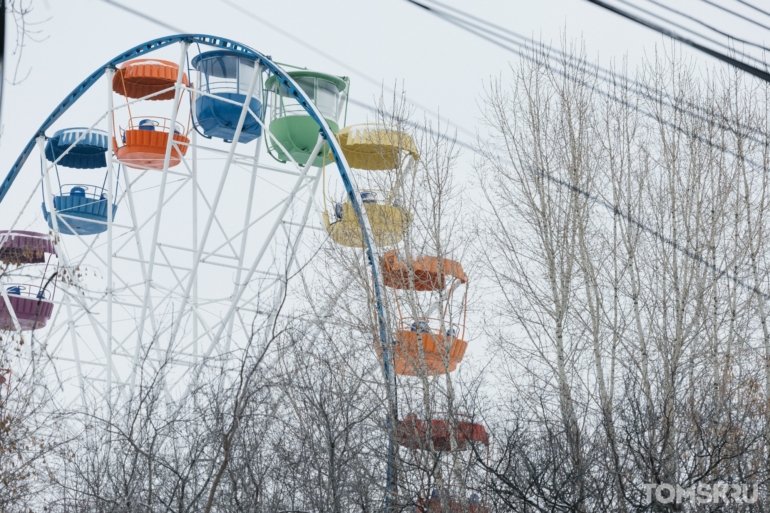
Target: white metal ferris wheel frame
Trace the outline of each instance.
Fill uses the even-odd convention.
[[[181,83],[188,47],[192,43],[229,51],[259,63],[251,80],[249,96],[243,106],[239,124],[225,161],[223,175],[212,203],[203,236],[191,269],[186,269],[188,276],[179,316],[175,317],[170,329],[172,340],[180,328],[181,317],[196,283],[195,279],[197,267],[204,257],[205,240],[212,227],[227,172],[234,161],[246,157],[236,153],[237,143],[257,79],[261,74],[260,68],[275,76],[318,125],[319,135],[314,154],[318,151],[324,142],[328,143],[345,189],[359,222],[372,275],[384,359],[385,379],[391,389],[391,361],[382,298],[383,287],[378,266],[379,260],[370,225],[359,193],[345,157],[324,117],[293,79],[267,57],[248,47],[227,39],[204,35],[184,34],[159,39],[142,44],[120,55],[95,71],[61,102],[29,142],[0,186],[1,203],[36,145],[40,149],[44,172],[37,186],[45,190],[45,206],[52,215],[53,230],[58,235],[60,222],[66,224],[66,215],[57,214],[54,208],[50,172],[44,156],[45,132],[87,91],[103,76],[107,76],[110,88],[113,74],[118,64],[177,43],[181,46],[179,73],[176,84],[171,119],[172,126],[176,121],[181,95],[187,88]],[[107,359],[105,380],[109,391],[116,372],[111,360],[117,347],[113,336],[112,313],[116,301],[113,267],[113,231],[118,225],[112,221],[112,207],[115,202],[115,171],[112,158],[113,111],[112,93],[110,89],[107,117],[108,128],[107,191],[107,255],[101,262],[107,269],[107,321],[99,323],[91,315],[87,298],[69,293],[57,310],[66,310],[70,333],[74,338],[73,302],[79,303],[81,314],[93,324],[101,324],[106,337],[102,336],[99,329],[93,329]],[[295,258],[301,235],[307,224],[312,197],[320,179],[320,173],[312,180],[307,180],[312,161],[301,167],[290,158],[299,171],[290,173],[298,177],[287,197],[274,206],[280,211],[251,266],[244,267],[243,258],[246,242],[243,236],[239,260],[235,268],[236,278],[228,311],[216,328],[207,349],[201,356],[206,358],[222,340],[223,334],[232,331],[236,310],[271,241],[300,190],[305,189],[310,195],[299,226],[299,235],[292,243],[290,261]],[[168,137],[157,207],[154,214],[144,222],[154,221],[153,234],[148,257],[142,259],[142,282],[144,293],[141,299],[141,315],[136,333],[136,352],[140,349],[145,322],[153,322],[152,315],[157,306],[152,303],[153,274],[157,265],[172,267],[169,262],[160,262],[163,250],[158,243],[158,234],[162,220],[160,213],[167,199],[165,192],[169,176],[176,173],[168,169],[172,145],[176,146],[173,137]],[[132,208],[132,225],[123,229],[137,229],[136,209]],[[83,389],[81,363],[77,361],[78,373]],[[251,187],[248,205],[249,212],[255,188]],[[251,218],[247,215],[243,229],[236,236],[247,229]],[[192,151],[196,152],[195,132],[193,132]],[[259,156],[258,149],[253,160],[256,169]],[[276,275],[273,284],[286,282]],[[66,258],[66,252],[57,249],[60,258]],[[86,241],[76,235],[87,248],[92,249]],[[73,262],[63,261],[64,267],[71,267]],[[133,202],[129,186],[127,200]],[[263,124],[263,132],[269,137],[269,131]],[[214,327],[203,325],[207,333]],[[77,360],[77,342],[73,340]],[[104,117],[88,128],[93,129]],[[261,137],[256,147],[261,148]],[[131,374],[132,385],[136,374]],[[260,164],[259,168],[271,168]]]

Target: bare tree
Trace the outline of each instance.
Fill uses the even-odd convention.
[[[29,41],[38,42],[45,40],[42,29],[38,28],[47,20],[36,21],[31,18],[34,9],[35,1],[31,0],[8,0],[5,4],[5,14],[13,20],[15,31],[14,47],[12,53],[16,58],[13,74],[12,78],[6,78],[11,85],[17,85],[23,82],[29,75],[32,68],[30,67],[24,75],[20,77],[20,69],[24,50]]]
[[[486,330],[502,359],[498,367],[502,381],[514,392],[501,400],[510,407],[498,423],[502,442],[490,468],[495,476],[493,489],[509,508],[523,511],[626,510],[664,507],[646,502],[643,483],[695,484],[721,481],[766,484],[768,476],[759,461],[766,459],[766,392],[759,389],[767,374],[764,302],[768,285],[763,253],[767,140],[763,125],[766,112],[755,107],[763,101],[766,85],[748,85],[741,75],[719,70],[700,80],[675,47],[653,57],[633,79],[614,73],[600,80],[580,48],[569,48],[559,65],[551,64],[543,49],[534,51],[514,69],[511,83],[498,80],[488,85],[484,113],[490,137],[483,139],[477,174],[487,208],[478,233],[487,276],[500,299]]]

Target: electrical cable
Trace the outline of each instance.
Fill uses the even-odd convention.
[[[146,20],[167,28],[171,28],[175,30],[180,30],[175,27],[172,27],[144,13],[127,8],[111,0],[101,0],[111,5],[121,8]],[[286,33],[281,29],[260,18],[249,11],[245,10],[242,10],[243,13],[265,24],[274,30],[278,31],[288,36],[307,47],[326,57],[331,57],[324,52],[314,49],[300,39]],[[726,148],[719,146],[715,148],[726,152],[744,160],[753,166],[761,168],[767,171],[767,168],[763,165],[757,163],[738,155]],[[479,150],[471,145],[462,141],[458,141],[459,145],[478,153]],[[500,45],[504,48],[515,53],[521,57],[533,60],[530,56],[523,55],[522,53],[510,48],[505,45]],[[461,127],[463,132],[476,136],[472,132],[451,122],[451,120],[447,120],[447,123],[457,129]],[[366,76],[342,62],[332,57],[333,60],[362,76]],[[429,7],[412,0],[406,0],[428,10],[433,13],[437,13]],[[600,90],[602,94],[616,101],[624,102],[610,94],[602,90]],[[472,30],[465,28],[465,29],[478,36],[488,40],[494,43],[493,41],[481,34],[477,33]],[[649,117],[654,117],[651,113],[641,111],[634,106],[629,106]],[[362,103],[354,100],[353,103],[360,105],[366,105]],[[712,145],[714,144],[709,141],[703,140],[702,142]],[[228,4],[232,3],[228,0],[221,0]],[[414,124],[414,126],[423,129],[421,125]],[[663,122],[670,126],[672,125],[667,122]],[[676,129],[680,129],[680,127],[673,126]],[[367,77],[371,80],[375,80],[370,77]]]
[[[770,300],[770,294],[767,293],[732,274],[726,269],[721,269],[698,254],[689,249],[683,247],[673,240],[654,229],[637,220],[632,216],[606,201],[602,198],[561,179],[552,176],[540,170],[529,170],[534,174],[573,191],[608,210],[615,215],[619,215],[633,225],[657,239],[666,245],[674,249],[703,266],[717,273],[715,281],[724,276],[742,288]]]
[[[542,43],[541,47],[547,50],[546,57],[555,61],[559,64],[566,64],[573,69],[579,69],[586,66],[596,70],[605,81],[615,81],[619,79],[635,86],[628,89],[643,98],[656,102],[661,102],[662,97],[669,101],[664,105],[684,114],[709,123],[715,123],[719,128],[731,131],[747,138],[756,143],[763,144],[770,134],[751,126],[729,119],[725,116],[684,99],[687,109],[670,101],[670,96],[665,92],[630,78],[587,61],[579,61],[573,56]],[[493,35],[507,42],[513,44],[529,53],[537,51],[528,45],[531,40],[506,28],[487,21],[461,10],[442,3],[437,0],[426,0],[477,22],[478,24],[468,22],[459,18],[433,8],[431,13],[443,18],[453,24],[463,24],[477,29],[486,35],[482,35],[465,27],[460,27],[483,39],[487,39],[490,27],[499,32],[510,35],[514,38],[498,35]],[[551,58],[552,53],[559,55],[561,60]],[[752,132],[765,139],[758,139],[750,135]],[[507,46],[503,46],[506,50],[510,50]]]
[[[378,87],[382,87],[389,92],[395,92],[392,88],[385,86],[380,82],[368,75],[327,53],[308,43],[300,38],[293,35],[272,23],[230,0],[219,0],[236,10],[286,37],[309,50],[352,72],[365,80]],[[468,130],[462,126],[454,123],[448,119],[444,120],[454,128],[475,138],[476,134]],[[420,104],[408,98],[408,102],[434,116],[439,118],[439,114]],[[510,31],[504,28],[490,23],[499,30],[510,32],[511,34],[524,40],[526,38]],[[606,74],[613,73],[608,70],[591,64],[587,65],[595,67]],[[351,99],[352,102],[360,106],[369,107],[369,106]],[[637,82],[630,79],[626,79],[638,85],[642,85]],[[513,43],[521,46],[521,44],[514,41],[509,41]],[[469,144],[464,144],[465,147],[472,148]],[[483,21],[480,18],[474,17],[476,20]],[[562,52],[555,50],[565,56],[567,55]],[[525,45],[524,45],[527,50],[532,50]],[[645,96],[649,99],[654,99],[650,96]],[[724,122],[728,121],[722,116]],[[548,49],[554,51],[553,47]],[[722,126],[724,129],[729,127]]]
[[[136,16],[144,19],[160,26],[173,31],[177,33],[186,33],[186,31],[162,21],[152,17],[139,11],[112,0],[101,0],[104,2],[115,7],[130,13]]]
[[[710,0],[701,0],[701,1],[716,8],[733,15],[755,25],[770,31],[770,27],[737,12],[733,11]]]
[[[730,34],[702,21],[695,17],[681,11],[672,8],[655,0],[645,0],[670,12],[674,13],[701,25],[716,33],[736,41],[770,52],[770,48],[764,46],[738,37]],[[682,27],[667,20],[658,15],[650,13],[650,11],[645,10],[625,0],[617,0],[623,3],[664,21],[667,21],[673,25]],[[731,51],[737,51],[728,45],[717,43],[721,46]],[[754,58],[740,51],[744,56],[749,57],[764,64],[764,61]],[[695,33],[695,32],[685,28],[688,32]]]
[[[635,111],[666,126],[695,139],[713,148],[737,158],[757,169],[761,169],[765,172],[770,171],[764,163],[760,163],[737,153],[725,147],[708,140],[697,134],[690,133],[678,125],[664,119],[660,119],[654,114],[645,110],[618,97],[593,84],[588,83],[560,69],[554,67],[543,60],[524,53],[517,49],[511,47],[481,31],[460,22],[453,16],[442,16],[439,11],[416,0],[404,0],[420,7],[454,25],[511,52],[523,59],[546,67],[552,71],[575,83],[596,91],[603,96]]]
[[[490,156],[487,153],[468,143],[461,140],[456,137],[451,137],[440,132],[435,132],[431,129],[427,128],[422,124],[410,120],[405,118],[397,117],[393,117],[393,113],[374,107],[370,104],[365,103],[349,97],[349,102],[361,107],[367,109],[384,118],[393,118],[398,123],[412,128],[427,134],[457,145],[483,156]]]
[[[379,87],[383,86],[373,78],[309,44],[303,40],[289,33],[229,0],[222,0],[223,2],[264,25],[310,50],[351,71],[365,80]],[[112,0],[101,0],[165,28],[169,28],[181,33],[185,31],[167,24],[149,15],[126,7]],[[493,27],[500,31],[506,32],[522,40],[527,40],[526,38],[501,26],[492,24],[470,14],[432,0],[443,7],[457,12]],[[475,134],[461,126],[454,123],[450,120],[446,119],[448,125],[475,138]],[[721,118],[720,128],[733,129],[724,124],[730,121],[723,116],[719,116],[710,111],[708,115]],[[438,114],[412,100],[407,98],[408,102],[422,109],[432,115],[438,116]],[[623,76],[620,77],[639,87],[643,87],[650,90],[649,86]],[[604,73],[606,77],[614,73],[598,66],[589,64]],[[531,51],[531,48],[513,40],[508,41]],[[741,130],[756,131],[753,127],[738,126]],[[547,47],[551,51],[557,52],[563,56],[568,57],[564,52]],[[702,107],[690,104],[689,106],[698,110],[704,110]],[[462,146],[472,149],[471,145],[463,142]],[[648,99],[653,99],[650,95],[641,94]],[[353,102],[359,105],[368,106],[360,102]],[[677,110],[681,111],[680,107],[671,105]],[[689,115],[694,115],[693,112],[684,112]],[[755,142],[761,142],[754,138],[750,138]],[[392,88],[385,88],[392,92]],[[760,132],[761,136],[767,134]]]
[[[649,21],[641,18],[619,8],[611,5],[601,0],[584,0],[648,28],[654,30],[675,40],[692,47],[715,58],[731,65],[767,82],[770,82],[770,74],[766,71],[762,70],[696,42],[689,39],[671,30]]]
[[[770,16],[770,12],[766,11],[755,6],[745,0],[736,0],[736,1],[753,9],[759,12],[768,16]]]
[[[645,14],[653,18],[673,26],[688,33],[705,40],[739,56],[744,59],[748,59],[762,65],[766,65],[764,61],[748,54],[737,50],[734,48],[715,39],[688,28],[678,23],[663,17],[649,10],[639,6],[626,0],[615,0],[618,2],[624,4]]]

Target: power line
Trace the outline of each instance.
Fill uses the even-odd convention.
[[[710,0],[700,0],[703,2],[716,8],[733,15],[755,25],[770,31],[770,26],[765,25],[757,21],[746,16],[731,10],[714,2]]]
[[[764,64],[764,61],[753,56],[740,51],[720,41],[688,28],[685,26],[637,5],[626,0],[615,0],[639,11],[653,18],[673,26],[690,34],[705,40],[730,52],[737,54],[744,59],[748,59],[760,64]],[[719,32],[717,29],[711,29],[729,38],[729,34]],[[741,39],[735,38],[736,40],[757,46],[753,43],[749,43]],[[653,3],[652,0],[647,0]],[[760,46],[761,49],[765,48]]]
[[[112,0],[102,0],[103,2],[130,13],[145,20],[165,28],[173,31],[177,33],[185,33],[188,32],[157,19],[139,11]]]
[[[691,250],[682,246],[672,239],[639,221],[616,206],[609,203],[602,198],[559,178],[554,177],[540,170],[529,170],[532,174],[539,176],[568,189],[603,207],[615,215],[619,215],[633,225],[696,262],[717,273],[716,280],[724,276],[739,286],[766,299],[770,299],[770,295],[756,287],[745,282],[725,269],[721,269]]]
[[[380,85],[375,79],[356,69],[350,66],[344,62],[296,37],[255,14],[241,7],[229,0],[220,0],[228,5],[277,32],[294,41],[306,48],[353,72],[373,84]],[[129,8],[111,0],[102,0],[104,2],[127,11],[128,12],[160,26],[181,32],[185,31],[167,24],[145,13]],[[479,154],[479,149],[457,138],[456,143],[460,146],[470,150]],[[461,126],[454,123],[447,119],[446,122],[454,128],[470,135],[475,138],[475,134]],[[505,31],[523,39],[525,38],[497,25],[489,24],[499,30]],[[438,117],[439,115],[420,105],[408,99],[407,100],[411,103],[421,108],[431,114]],[[351,98],[351,102],[360,106],[367,108],[371,108],[371,106]],[[762,166],[747,159],[749,163],[756,167],[764,167]],[[422,125],[414,124],[415,129],[423,130]],[[527,46],[517,42],[511,41],[512,42],[529,50]],[[608,74],[611,72],[597,66],[603,73]],[[468,15],[475,19],[484,22],[484,20],[474,16]],[[637,85],[641,85],[638,82],[630,81]],[[518,56],[523,56],[520,52],[516,52]],[[721,151],[730,151],[720,147]],[[720,126],[723,128],[729,128],[722,125]],[[390,87],[386,89],[393,91]],[[690,111],[688,114],[693,115]]]
[[[646,0],[649,2],[661,8],[690,20],[703,26],[714,32],[733,40],[758,48],[765,51],[770,51],[770,49],[762,45],[746,40],[737,37],[721,30],[695,17],[681,11],[672,8],[655,0]],[[617,0],[623,3],[664,21],[709,40],[731,51],[736,52],[734,48],[712,39],[701,35],[696,32],[668,20],[643,8],[637,6],[625,0]],[[755,58],[743,52],[737,52],[746,57],[748,57],[757,62],[764,64],[764,61]]]
[[[691,40],[669,29],[652,22],[643,19],[619,8],[611,5],[601,0],[584,0],[637,23],[660,33],[709,55],[770,83],[770,73],[755,67]]]
[[[717,279],[725,277],[742,288],[760,296],[766,299],[770,299],[770,295],[756,287],[749,284],[740,278],[732,274],[726,269],[721,269],[690,249],[683,247],[679,243],[640,221],[630,214],[611,204],[601,197],[564,180],[553,176],[541,170],[530,169],[529,172],[536,176],[540,176],[555,184],[568,189],[582,196],[610,212],[623,218],[631,224],[687,257],[717,273]],[[434,132],[419,124],[405,119],[397,119],[398,122],[422,131],[430,135],[460,146],[493,160],[500,160],[497,156],[459,140],[438,132]],[[363,103],[352,100],[350,101],[364,107],[368,107]],[[387,115],[387,113],[377,109],[379,115]]]
[[[487,21],[472,14],[443,3],[438,0],[426,0],[444,9],[454,12],[465,18],[472,20],[478,23],[472,23],[434,8],[429,8],[431,13],[479,37],[495,44],[489,37],[494,37],[511,44],[530,53],[535,52],[528,44],[531,40],[507,28]],[[634,86],[629,89],[645,99],[657,102],[664,98],[669,99],[668,94],[660,90],[587,61],[578,61],[575,57],[560,50],[541,43],[541,47],[547,50],[547,58],[552,59],[551,54],[557,54],[563,59],[557,63],[566,63],[571,69],[579,69],[585,66],[594,69],[601,75],[603,79],[613,81],[618,78]],[[717,120],[716,124],[719,128],[731,131],[746,137],[756,143],[764,144],[765,140],[758,139],[748,134],[753,133],[767,139],[770,134],[756,128],[730,119],[712,110],[693,103],[688,100],[683,100],[688,109],[673,103],[663,103],[676,111],[706,122],[713,123]],[[507,46],[508,45],[497,45],[522,57],[520,53]],[[469,30],[469,26],[479,30]],[[532,61],[531,57],[527,54],[526,58]],[[495,30],[502,34],[494,34]],[[734,126],[741,130],[736,131]]]
[[[410,120],[406,118],[398,117],[393,116],[393,113],[381,109],[357,100],[350,98],[349,101],[357,106],[371,110],[377,115],[386,118],[394,117],[397,123],[411,127],[424,133],[452,143],[462,147],[480,155],[488,157],[490,154],[456,137],[451,137],[440,132],[436,132],[422,124]]]
[[[761,9],[744,0],[735,0],[738,2],[751,8],[752,9],[757,11],[768,16],[770,16],[770,12]]]
[[[393,89],[384,86],[375,79],[368,75],[310,44],[251,12],[234,3],[230,0],[221,0],[226,4],[308,49],[321,56],[347,69],[367,81],[379,87],[383,87],[392,93]],[[160,26],[181,32],[185,31],[167,24],[145,13],[129,8],[111,0],[101,0],[109,4],[124,10]],[[432,0],[446,9],[453,10],[478,21],[510,34],[522,40],[526,40],[526,38],[501,26],[493,24],[470,14]],[[454,123],[449,119],[444,120],[454,128],[470,136],[475,137],[474,133],[462,126]],[[407,98],[408,102],[436,117],[440,116],[426,107]],[[650,90],[649,86],[627,78],[623,77],[627,81],[637,86]],[[606,76],[613,73],[596,65],[591,65],[602,72]],[[729,121],[722,116],[718,116],[712,112],[707,112],[708,115],[720,118],[723,123]],[[507,40],[530,51],[529,47],[518,42],[507,39]],[[549,50],[568,57],[565,53],[547,46]],[[460,145],[470,149],[474,148],[470,145],[459,140]],[[739,128],[757,132],[753,127],[747,127],[739,125]],[[702,111],[702,107],[690,104],[689,106]],[[638,90],[636,91],[651,100],[651,97]],[[720,123],[721,128],[731,128]],[[698,116],[691,112],[684,112],[690,115]],[[671,105],[676,109],[681,111],[680,107]],[[351,99],[352,103],[362,104]],[[752,138],[756,143],[761,141]],[[759,131],[760,135],[767,135]]]
[[[767,166],[763,163],[756,162],[725,147],[706,139],[700,135],[689,132],[682,127],[665,119],[659,119],[658,116],[620,98],[594,84],[590,84],[583,80],[563,70],[555,68],[544,59],[538,58],[511,47],[501,41],[499,36],[490,36],[488,32],[478,27],[435,9],[416,0],[405,0],[448,22],[495,45],[507,50],[525,60],[545,66],[550,70],[577,84],[585,86],[596,91],[601,95],[617,103],[633,110],[668,127],[678,131],[700,142],[745,162],[758,169],[768,172]],[[702,118],[688,110],[673,107],[677,110],[696,118]],[[567,65],[574,69],[576,65],[569,63]],[[532,51],[527,47],[519,44],[527,51]],[[720,128],[731,129],[722,125],[717,124]],[[752,140],[762,143],[754,138]],[[770,135],[762,134],[769,138]]]

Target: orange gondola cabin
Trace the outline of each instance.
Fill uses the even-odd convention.
[[[414,452],[421,451],[435,451],[439,456],[454,451],[467,451],[473,446],[483,446],[489,459],[490,440],[484,425],[473,421],[469,416],[455,413],[453,421],[450,417],[440,414],[428,421],[421,419],[416,413],[411,413],[398,423],[396,430],[396,440],[399,445]],[[445,482],[440,484],[432,479],[433,486],[427,486],[431,481],[422,480],[423,487],[417,498],[416,513],[444,513],[448,512],[467,513],[486,513],[490,511],[480,493],[483,489],[466,487],[462,488]],[[468,464],[471,465],[479,453],[475,452],[469,454]],[[415,466],[419,466],[420,457],[415,459]]]
[[[382,258],[382,270],[384,283],[394,294],[399,321],[393,346],[395,373],[402,375],[435,375],[454,371],[463,358],[467,347],[465,320],[467,305],[467,277],[459,262],[430,256],[413,257],[407,260],[402,259],[396,250],[390,250]],[[406,312],[407,303],[413,306],[418,303],[424,303],[422,310],[427,315],[417,315]],[[437,314],[431,314],[431,308],[435,308],[439,291],[443,291],[444,303],[442,311]],[[466,289],[461,296],[456,293],[461,286]],[[381,355],[381,347],[378,341],[376,346]]]
[[[179,69],[178,65],[170,61],[151,59],[136,59],[125,64],[117,69],[113,77],[113,90],[117,93],[131,99],[144,99],[153,101],[170,100],[174,98],[174,88],[178,75]],[[182,82],[183,86],[189,86],[187,75],[183,73]]]
[[[447,451],[453,450],[452,432],[454,429],[454,450],[465,451],[474,443],[478,443],[489,446],[489,438],[485,427],[481,424],[473,422],[464,416],[451,427],[449,419],[438,418],[430,421],[421,420],[416,414],[412,413],[399,422],[397,430],[398,441],[401,446],[416,450],[424,450]],[[428,424],[430,424],[430,436],[428,432]]]
[[[170,135],[172,138],[168,168],[178,166],[186,153],[191,140],[188,138],[189,128],[167,118],[155,116],[135,116],[131,110],[131,104],[127,102],[129,121],[127,127],[119,127],[117,136],[112,139],[117,160],[130,168],[145,169],[163,169]],[[175,85],[179,75],[179,65],[168,61],[144,59],[139,59],[127,62],[114,73],[112,90],[128,99],[137,99],[149,101],[173,100],[175,96]],[[182,73],[181,85],[186,88],[190,86],[187,75]],[[180,93],[179,100],[181,106],[182,97]],[[143,107],[140,102],[137,107]]]

